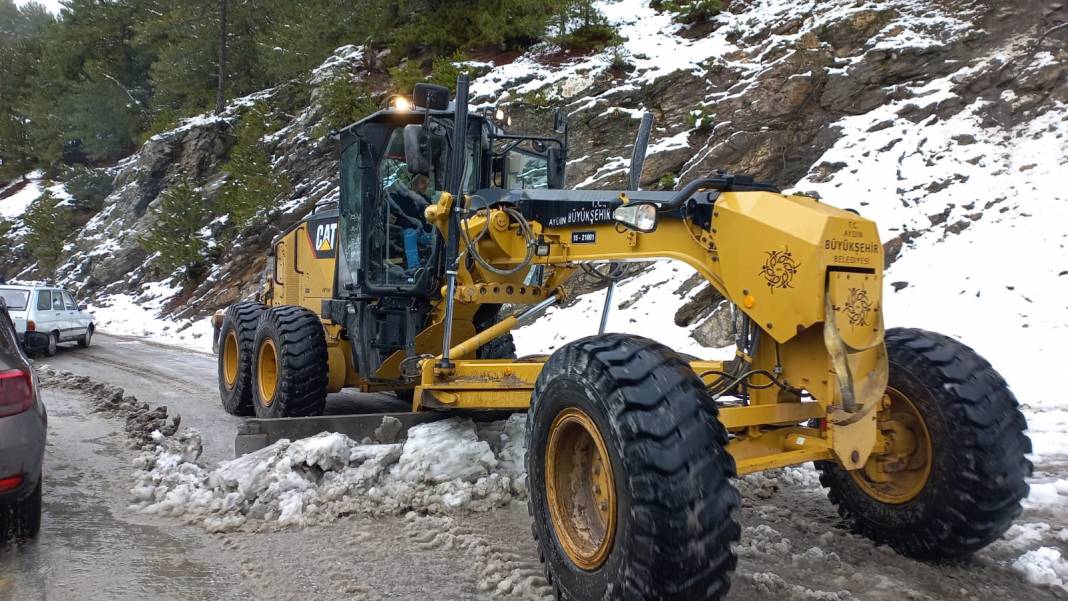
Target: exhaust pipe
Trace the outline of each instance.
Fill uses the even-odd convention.
[[[640,185],[640,177],[644,164],[654,118],[651,113],[645,112],[642,116],[632,155],[628,177],[628,190],[638,190]]]

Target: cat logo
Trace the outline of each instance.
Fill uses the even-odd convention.
[[[323,221],[310,222],[307,230],[314,251],[317,258],[331,258],[335,257],[335,253],[337,230],[337,222],[333,220],[321,220]]]

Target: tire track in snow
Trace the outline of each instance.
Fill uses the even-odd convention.
[[[553,601],[552,589],[544,577],[541,562],[517,550],[505,548],[497,542],[488,539],[470,527],[457,524],[457,519],[450,517],[428,516],[410,513],[405,518],[405,529],[414,549],[430,552],[462,551],[468,559],[479,590],[487,594],[491,598],[538,601]],[[519,536],[526,535],[526,529],[519,529]]]

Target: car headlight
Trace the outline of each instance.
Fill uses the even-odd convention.
[[[656,229],[657,221],[657,207],[649,203],[635,203],[623,205],[615,209],[613,213],[614,220],[632,229],[642,232],[650,232]]]

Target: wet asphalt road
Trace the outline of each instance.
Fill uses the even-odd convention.
[[[203,437],[205,460],[211,463],[233,458],[236,428],[243,418],[228,415],[222,409],[218,393],[216,357],[212,355],[148,342],[135,338],[110,336],[98,333],[93,337],[93,345],[86,349],[62,345],[55,357],[38,359],[37,363],[48,365],[124,388],[127,392],[154,406],[166,405],[170,415],[180,414],[183,426],[197,429]],[[411,406],[388,394],[364,394],[345,392],[328,397],[327,414],[363,412],[409,411]]]
[[[75,392],[46,387],[43,391],[49,414],[49,439],[46,447],[43,526],[39,539],[0,550],[0,601],[167,600],[178,601],[316,599],[486,599],[483,573],[461,554],[439,552],[436,531],[452,541],[454,524],[407,520],[401,517],[367,518],[353,516],[329,525],[215,535],[177,520],[141,514],[127,508],[137,452],[128,448],[122,421],[92,412],[89,402]],[[206,464],[231,458],[237,418],[225,414],[218,400],[213,356],[98,333],[90,349],[62,348],[57,356],[37,361],[116,385],[154,406],[167,404],[170,412],[183,415],[183,426],[198,429],[204,437]],[[327,412],[404,410],[393,396],[347,394],[330,397]],[[525,508],[505,508],[497,519],[509,524],[501,534],[515,533],[524,546],[530,547]]]

